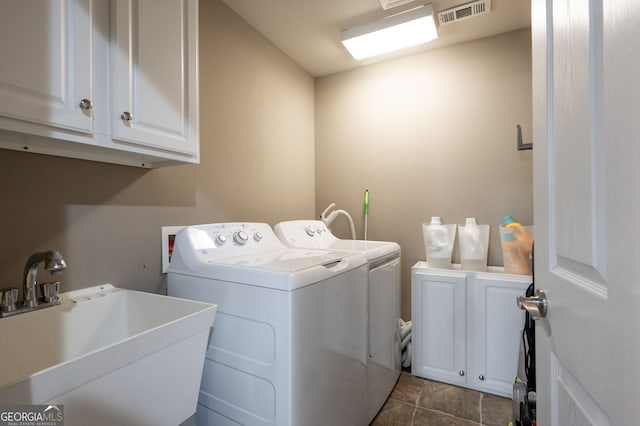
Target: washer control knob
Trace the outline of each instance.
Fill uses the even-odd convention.
[[[254,240],[257,241],[261,241],[263,238],[263,236],[261,232],[257,231],[254,235]]]
[[[239,231],[234,234],[234,238],[235,242],[241,245],[243,245],[247,243],[249,239],[247,232],[243,231]]]
[[[309,225],[305,227],[305,231],[307,234],[308,235],[312,237],[315,233],[316,231],[314,227],[310,225]]]
[[[324,228],[323,230],[322,226],[318,226],[316,227],[316,231],[319,235],[320,234],[324,232]]]
[[[216,242],[221,245],[223,245],[228,242],[228,238],[227,236],[223,234],[219,234],[216,238]]]

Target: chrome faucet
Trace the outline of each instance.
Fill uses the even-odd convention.
[[[40,263],[44,262],[44,269],[55,275],[60,274],[66,267],[66,263],[61,254],[57,251],[46,251],[32,254],[27,261],[25,266],[23,278],[23,306],[29,308],[34,308],[39,304],[37,294],[37,270]]]

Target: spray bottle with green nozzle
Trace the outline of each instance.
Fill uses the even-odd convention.
[[[368,189],[365,189],[364,204],[364,216],[365,220],[364,233],[364,240],[367,240],[368,232],[368,220],[369,200],[369,193]]]

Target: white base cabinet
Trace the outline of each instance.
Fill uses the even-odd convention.
[[[198,70],[198,0],[22,0],[0,2],[0,49],[4,62],[0,70],[0,148],[17,150],[151,168],[175,164],[199,163]]]
[[[490,268],[490,272],[479,272],[428,268],[425,262],[418,262],[412,269],[412,374],[423,377],[506,397],[512,397],[512,385],[517,372],[522,330],[524,323],[524,312],[516,306],[516,297],[524,294],[531,281],[531,276],[505,274],[498,268]]]

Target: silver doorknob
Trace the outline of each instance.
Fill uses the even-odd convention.
[[[535,321],[535,319],[543,318],[546,316],[548,308],[548,301],[545,294],[544,290],[537,289],[533,297],[517,296],[517,304],[519,308],[527,311]]]
[[[483,381],[485,380],[485,376],[481,374],[478,378],[479,378],[479,380]]]
[[[465,374],[464,370],[460,370],[459,373],[459,374],[461,377],[465,375]]]
[[[93,108],[93,104],[90,100],[86,99],[82,99],[79,104],[79,107],[83,110],[90,110]]]
[[[126,122],[129,122],[133,120],[133,115],[129,112],[123,112],[121,115],[120,119]]]

